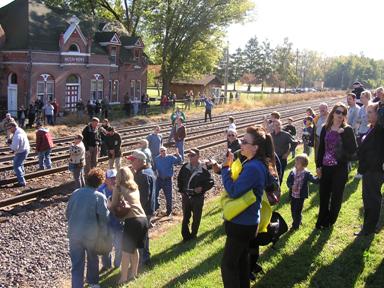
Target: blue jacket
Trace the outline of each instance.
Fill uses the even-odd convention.
[[[315,176],[313,176],[311,172],[306,170],[304,172],[305,174],[301,189],[300,190],[300,198],[308,198],[309,192],[308,186],[308,182],[310,182],[314,184],[318,184],[319,182],[319,178]],[[289,189],[290,197],[292,197],[292,187],[294,183],[295,171],[295,169],[293,169],[290,173],[287,179],[287,182],[286,182]]]
[[[214,105],[212,101],[207,99],[203,100],[205,101],[205,107],[207,111],[208,109],[208,111],[212,110],[212,109]]]
[[[266,185],[267,175],[267,168],[260,160],[252,159],[243,163],[243,169],[236,181],[233,181],[231,177],[230,170],[228,167],[223,168],[221,173],[224,187],[231,198],[239,198],[250,190],[254,190],[257,199],[255,203],[254,203],[241,213],[230,221],[236,224],[245,225],[254,225],[259,224],[261,203],[262,196]]]
[[[82,241],[87,248],[91,248],[95,245],[95,241],[97,237],[99,225],[106,229],[109,218],[109,212],[107,208],[105,195],[88,186],[75,190],[69,200],[66,211],[66,217],[68,221],[68,237],[70,241],[74,239]]]
[[[123,222],[121,221],[112,214],[110,214],[109,219],[110,219],[108,224],[111,228],[117,230],[122,230],[123,226]],[[107,199],[110,197],[112,198],[112,191],[108,189],[107,185],[108,184],[104,183],[98,187],[97,190],[98,191],[104,194]]]
[[[160,154],[160,151],[159,151],[162,144],[162,136],[161,134],[157,134],[153,133],[147,136],[148,146],[148,147],[150,150],[153,158]]]
[[[176,156],[171,155],[167,155],[163,157],[159,154],[154,160],[155,168],[157,172],[158,177],[162,178],[163,179],[168,177],[172,177],[174,173],[173,168],[174,165],[181,163],[182,160],[180,155]]]

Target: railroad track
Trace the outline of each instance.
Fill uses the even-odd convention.
[[[236,118],[237,126],[241,128],[243,125],[247,125],[253,121],[258,121],[264,115],[265,111],[258,111],[257,112],[252,111],[253,115],[251,113],[243,114]],[[122,136],[122,147],[123,151],[133,147],[138,144],[139,140],[142,139],[148,135],[148,132],[138,133],[132,140],[132,136]],[[54,149],[51,153],[51,158],[52,162],[68,159],[68,147],[61,147]],[[209,126],[203,132],[211,132],[216,131],[219,129],[223,130],[228,127],[227,123],[222,120],[218,120],[203,124]],[[1,163],[0,168],[0,172],[4,172],[13,169],[12,160],[14,156],[8,156],[6,157],[0,158]],[[192,139],[193,141],[196,137],[190,135],[197,135],[201,133],[201,124],[195,124],[191,126],[187,125],[187,135],[189,136],[186,140]],[[34,159],[37,155],[37,153],[30,153],[24,164],[25,167],[33,166],[34,165],[38,165],[38,159]],[[163,133],[164,139],[168,139],[169,133]],[[286,113],[290,114],[292,110],[289,110],[282,113],[283,117]],[[302,111],[302,106],[293,109]]]
[[[52,194],[58,186],[52,187],[38,189],[15,196],[0,200],[0,210],[8,206],[12,206],[17,205],[26,201],[30,201],[36,199]],[[283,121],[290,117],[294,118],[294,122],[298,123],[302,121],[304,112],[302,107],[307,107],[308,103],[304,104],[294,109],[281,112]],[[68,170],[67,165],[62,166],[51,169],[39,171],[24,175],[26,179],[31,179],[62,172]],[[212,128],[209,132],[193,136],[186,139],[187,142],[203,138],[213,137],[223,132],[222,126],[219,128]],[[221,144],[226,143],[226,139],[223,136],[223,139],[211,141],[208,143],[201,145],[197,145],[198,148],[202,150],[208,149]],[[252,117],[250,122],[244,122],[237,125],[238,130],[240,131],[252,124],[261,124],[263,120],[258,114],[259,119],[255,121]],[[11,178],[4,179],[0,181],[0,187],[8,184],[17,183],[16,177],[9,177]],[[334,99],[328,100],[328,103],[332,104],[339,101],[341,99]],[[133,150],[129,150],[122,153],[125,156],[130,155]],[[107,161],[107,157],[99,158],[99,162]],[[268,110],[273,112],[277,107],[273,107]],[[185,152],[186,154],[190,151],[186,148]],[[266,115],[264,110],[262,115]],[[242,138],[242,133],[238,135]]]

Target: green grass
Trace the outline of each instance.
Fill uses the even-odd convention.
[[[268,246],[262,248],[259,262],[265,271],[265,275],[259,275],[252,287],[263,287],[267,288],[278,287],[316,287],[333,288],[356,287],[375,288],[384,287],[384,230],[373,237],[354,238],[353,232],[358,231],[362,220],[362,213],[361,182],[353,178],[356,172],[354,169],[350,174],[344,195],[343,205],[337,222],[332,230],[316,231],[314,227],[318,210],[318,188],[315,184],[310,187],[310,197],[305,201],[303,215],[303,224],[301,228],[293,233],[289,232],[282,236],[274,249]],[[220,271],[220,263],[225,239],[218,199],[214,199],[206,203],[199,233],[196,241],[181,244],[180,223],[171,228],[162,236],[150,241],[151,250],[154,267],[150,270],[144,271],[137,280],[124,287],[222,287]],[[290,225],[291,219],[286,185],[284,183],[282,201],[275,209],[280,212]],[[114,273],[104,278],[103,287],[113,287],[119,272],[115,269]],[[290,161],[285,176],[294,164]],[[309,168],[311,172],[315,170],[312,162]]]

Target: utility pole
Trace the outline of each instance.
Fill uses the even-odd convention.
[[[224,101],[226,104],[227,96],[228,78],[228,74],[229,58],[229,43],[227,40],[227,45],[225,53],[225,69],[224,86],[225,84],[224,93]]]

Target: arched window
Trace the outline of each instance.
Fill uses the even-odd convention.
[[[72,52],[80,52],[80,50],[77,44],[72,44],[71,46],[70,44],[69,51]]]
[[[73,74],[69,76],[66,81],[67,84],[78,84],[79,82],[79,77]]]
[[[103,76],[100,74],[94,74],[94,79],[91,79],[91,89],[90,94],[91,92],[90,99],[95,100],[93,101],[100,100],[100,102],[103,98],[104,85]]]
[[[17,74],[13,73],[12,72],[9,76],[8,81],[9,84],[17,84]]]
[[[37,98],[45,103],[48,101],[52,101],[55,97],[54,96],[54,78],[49,74],[41,74],[37,82]]]

